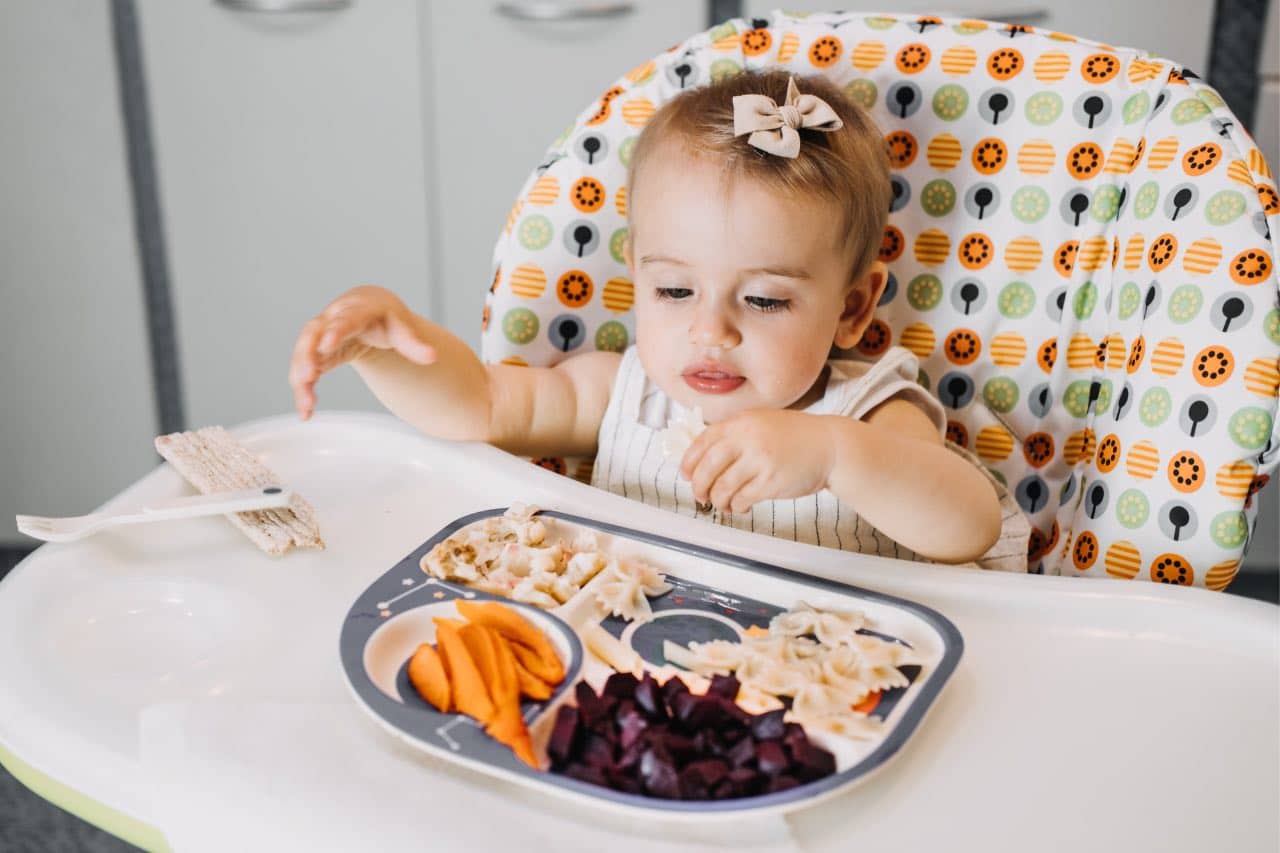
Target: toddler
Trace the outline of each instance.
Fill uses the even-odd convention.
[[[396,415],[434,437],[488,442],[513,453],[536,456],[596,456],[592,484],[628,497],[732,526],[833,548],[1025,572],[1029,524],[1008,493],[967,450],[946,442],[942,405],[917,383],[918,360],[904,348],[892,347],[875,363],[831,358],[831,351],[854,348],[869,324],[888,277],[877,255],[892,196],[882,134],[867,115],[824,79],[745,73],[680,94],[655,113],[635,145],[628,183],[628,235],[624,252],[635,290],[635,344],[622,353],[579,353],[547,369],[483,363],[458,337],[409,310],[394,294],[375,286],[351,289],[304,326],[296,344],[289,373],[299,414],[310,417],[319,375],[349,361],[380,400]],[[686,425],[687,448],[674,447],[662,432],[672,422]]]

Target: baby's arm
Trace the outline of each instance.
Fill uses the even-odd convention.
[[[838,497],[856,507],[866,521],[888,536],[922,556],[945,563],[969,562],[984,554],[999,539],[1002,515],[998,496],[986,477],[964,458],[945,447],[936,427],[917,406],[898,398],[879,405],[861,422],[846,418],[831,419],[835,430],[834,457],[827,485]]]
[[[315,406],[314,384],[323,373],[349,361],[381,402],[395,415],[427,434],[446,439],[486,441],[511,452],[532,455],[589,455],[595,451],[597,435],[620,358],[616,353],[592,352],[572,357],[549,369],[482,364],[466,343],[442,327],[410,311],[396,295],[377,287],[360,287],[342,295],[303,328],[295,347],[289,375],[300,416],[308,418]]]

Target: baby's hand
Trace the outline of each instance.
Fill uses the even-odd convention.
[[[755,502],[771,499],[795,498],[812,494],[825,487],[834,462],[833,434],[827,418],[793,410],[752,410],[711,426],[694,439],[681,461],[681,474],[691,482],[695,499],[735,513],[747,512]]]
[[[395,294],[381,287],[363,286],[352,289],[336,299],[317,316],[305,324],[297,339],[290,363],[289,378],[299,415],[305,420],[313,413],[316,401],[314,387],[321,375],[374,349],[393,349],[412,362],[424,365],[433,363],[436,358],[435,349],[418,335],[410,321],[412,313]]]

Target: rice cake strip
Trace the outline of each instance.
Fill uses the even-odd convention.
[[[154,442],[157,452],[203,494],[282,484],[279,478],[220,426],[212,426],[193,431],[174,433],[157,437]],[[236,513],[227,516],[251,541],[268,554],[281,555],[293,549],[324,549],[324,543],[320,536],[313,507],[296,492],[287,508]]]

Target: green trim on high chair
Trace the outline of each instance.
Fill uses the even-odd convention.
[[[111,808],[60,782],[28,764],[0,745],[0,764],[16,779],[35,794],[83,820],[131,844],[154,853],[167,853],[171,849],[162,832],[154,827]]]

